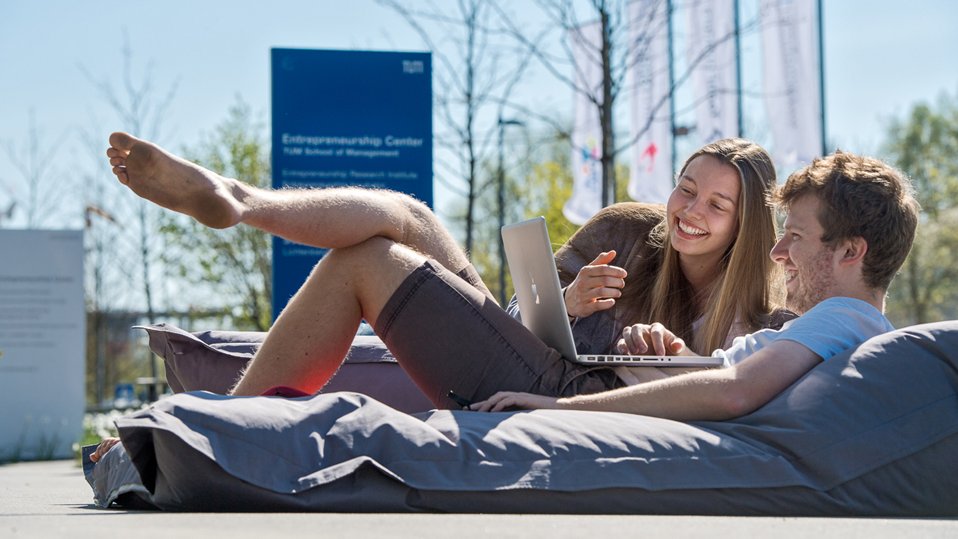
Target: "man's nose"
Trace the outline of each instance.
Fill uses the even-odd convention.
[[[784,262],[787,257],[787,241],[786,236],[784,236],[778,240],[771,250],[769,254],[770,258],[775,262],[780,264]]]

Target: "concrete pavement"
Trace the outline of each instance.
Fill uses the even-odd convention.
[[[0,538],[39,537],[103,538],[118,537],[141,539],[185,536],[198,537],[264,537],[312,535],[345,539],[354,537],[463,539],[477,537],[516,538],[541,537],[578,539],[628,537],[679,539],[689,537],[706,537],[713,539],[752,537],[772,537],[776,539],[815,538],[921,539],[958,537],[958,519],[866,519],[633,516],[410,514],[232,513],[171,513],[97,509],[92,502],[92,494],[76,461],[54,461],[0,465]]]

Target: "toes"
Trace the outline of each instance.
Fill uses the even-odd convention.
[[[114,166],[112,170],[113,174],[116,175],[120,182],[125,185],[129,185],[129,179],[125,167]]]
[[[127,153],[131,150],[134,144],[140,140],[124,132],[115,132],[110,135],[109,139],[110,145],[114,148]]]

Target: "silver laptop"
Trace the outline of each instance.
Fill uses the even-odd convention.
[[[545,344],[561,353],[564,358],[579,364],[672,367],[710,367],[722,365],[722,358],[707,356],[681,356],[577,354],[545,221],[542,216],[530,220],[503,227],[501,231],[507,259],[521,314],[522,323]]]

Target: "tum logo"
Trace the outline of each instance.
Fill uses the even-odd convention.
[[[424,71],[424,62],[420,60],[402,60],[403,73],[408,74],[422,74]]]

